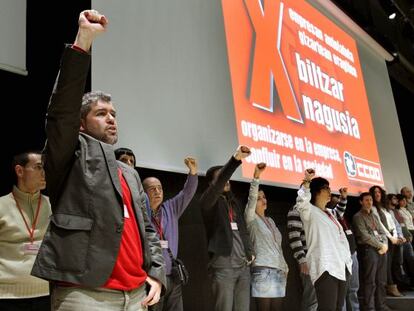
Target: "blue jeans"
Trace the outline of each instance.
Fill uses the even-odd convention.
[[[410,242],[407,242],[403,244],[403,253],[404,265],[406,269],[407,274],[412,278],[414,278],[414,253],[413,248]]]
[[[301,310],[304,311],[316,311],[318,307],[317,299],[315,289],[309,275],[307,275],[300,273],[302,284],[303,291],[302,295],[302,299]]]
[[[256,266],[251,269],[251,296],[259,298],[276,298],[285,297],[287,277],[286,276],[287,274],[281,270],[274,268],[264,267],[260,266]]]
[[[214,299],[215,311],[250,311],[250,268],[245,266],[240,268],[212,268],[212,290]]]
[[[347,285],[347,291],[345,301],[346,302],[343,307],[342,311],[359,311],[360,307],[358,298],[359,282],[359,265],[357,257],[357,252],[353,252],[355,253],[352,256],[352,274]]]

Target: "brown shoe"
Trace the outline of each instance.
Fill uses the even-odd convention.
[[[399,297],[405,296],[400,292],[395,284],[391,284],[393,285],[387,285],[386,288],[386,292],[388,296]]]

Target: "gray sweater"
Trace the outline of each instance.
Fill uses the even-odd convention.
[[[255,212],[258,194],[259,180],[257,179],[253,179],[250,186],[249,196],[247,206],[245,210],[245,218],[248,230],[253,244],[254,252],[256,256],[253,266],[262,266],[279,269],[287,273],[288,271],[288,267],[284,258],[281,245],[282,237],[280,233],[272,219],[268,217],[264,219]]]

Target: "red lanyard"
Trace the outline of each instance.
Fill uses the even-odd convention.
[[[373,212],[370,212],[372,213],[368,215],[371,221],[371,225],[372,223],[371,228],[372,230],[376,230],[377,228],[373,215]]]
[[[331,214],[331,213],[325,210],[325,212],[328,216],[335,224],[338,228],[340,234],[341,231],[341,227],[339,223],[338,225],[338,223],[335,219]]]
[[[345,218],[343,216],[339,218],[338,219],[339,223],[341,224],[344,229],[345,230],[349,230],[349,227]]]
[[[233,209],[231,205],[230,204],[229,212],[229,216],[231,224],[233,221]]]
[[[35,213],[35,215],[30,229],[28,222],[24,216],[23,212],[13,192],[12,192],[14,200],[15,200],[16,204],[17,207],[24,221],[26,227],[29,234],[30,241],[33,245],[34,238],[34,234],[36,227],[40,210],[41,206],[41,195],[39,192],[39,196],[37,209]]]
[[[158,233],[161,240],[163,240],[163,236],[162,221],[162,212],[160,209],[159,214],[160,212],[158,219],[153,215],[152,214],[152,218]]]

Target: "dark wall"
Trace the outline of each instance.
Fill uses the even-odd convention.
[[[77,18],[80,12],[90,6],[91,1],[75,0],[73,1],[57,1],[53,2],[27,1],[27,40],[26,53],[28,76],[22,76],[0,70],[0,81],[2,96],[2,122],[0,122],[0,131],[5,141],[0,156],[0,196],[7,193],[11,190],[12,182],[12,171],[10,166],[13,155],[28,149],[42,149],[45,140],[44,123],[46,109],[48,101],[59,66],[60,56],[63,50],[64,43],[72,43],[77,33]]]

